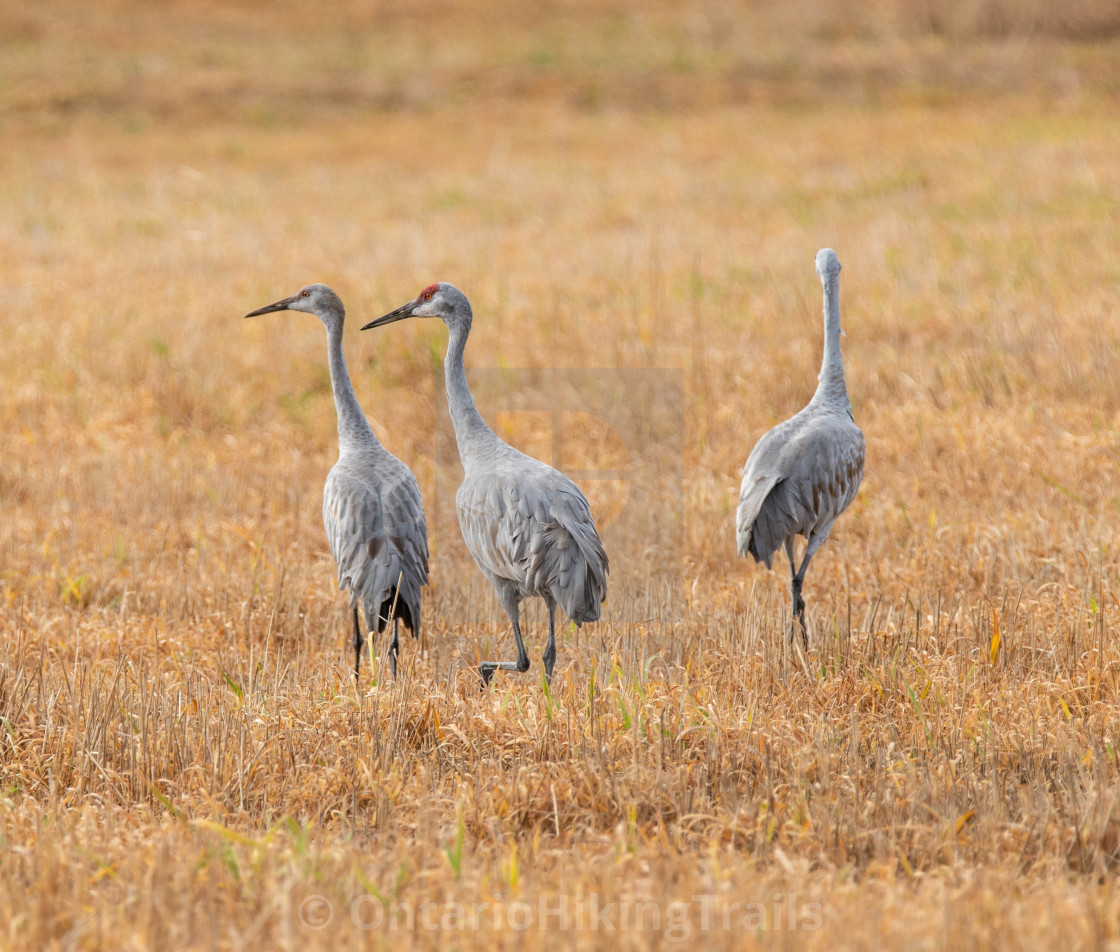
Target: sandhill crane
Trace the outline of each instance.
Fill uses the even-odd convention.
[[[854,421],[846,385],[840,345],[841,329],[838,281],[841,265],[833,249],[819,250],[815,264],[822,283],[824,303],[824,352],[816,392],[806,407],[765,434],[754,447],[745,465],[737,514],[738,554],[750,555],[770,568],[777,548],[783,545],[790,563],[794,622],[799,621],[806,650],[809,645],[801,587],[811,558],[827,538],[836,519],[854,499],[863,475],[865,452],[864,436]],[[808,540],[800,569],[794,561],[794,538],[799,534]],[[790,639],[795,627],[791,622]]]
[[[328,473],[324,486],[322,515],[331,552],[337,563],[340,589],[350,591],[355,657],[355,680],[359,679],[362,636],[357,607],[361,604],[369,631],[383,632],[391,619],[393,632],[389,653],[392,674],[396,678],[400,620],[418,637],[421,621],[421,586],[428,583],[428,548],[426,522],[419,488],[411,470],[382,446],[361,410],[348,375],[342,349],[345,309],[339,297],[325,284],[310,284],[291,297],[247,313],[246,318],[284,310],[305,311],[318,317],[327,330],[329,368],[337,415],[340,457]]]
[[[519,611],[521,601],[534,595],[544,598],[549,618],[548,642],[542,657],[546,678],[550,682],[556,655],[554,612],[558,604],[577,625],[598,620],[605,595],[608,560],[593,522],[589,505],[581,491],[566,475],[502,442],[475,408],[464,369],[464,350],[472,324],[473,312],[466,296],[454,286],[443,282],[426,287],[413,301],[363,326],[363,331],[410,317],[440,318],[449,328],[449,343],[445,359],[446,393],[465,477],[456,494],[456,508],[465,543],[481,570],[492,584],[512,624],[518,655],[516,662],[482,662],[479,671],[484,685],[489,684],[495,670],[526,672],[530,664],[521,633]]]

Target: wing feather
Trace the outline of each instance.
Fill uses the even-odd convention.
[[[864,439],[862,433],[849,417],[836,414],[806,415],[804,411],[766,433],[752,451],[744,468],[736,524],[739,555],[749,555],[771,567],[774,553],[796,533],[809,537],[815,532],[827,532],[835,520],[854,498],[862,477],[864,456]]]
[[[457,508],[463,536],[474,558],[486,574],[515,583],[524,596],[549,595],[576,624],[599,619],[610,565],[594,525],[588,502],[573,481],[547,465],[533,461],[536,466],[501,467],[468,473],[457,493]]]
[[[374,460],[353,456],[341,458],[328,475],[324,489],[323,516],[328,542],[337,563],[340,588],[350,592],[352,607],[361,603],[369,625],[384,631],[390,611],[402,619],[415,635],[419,634],[421,615],[421,586],[428,582],[428,549],[426,521],[416,479],[404,464],[388,455]]]

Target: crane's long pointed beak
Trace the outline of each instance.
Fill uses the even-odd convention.
[[[288,309],[291,304],[296,300],[298,296],[293,296],[282,300],[253,311],[245,315],[245,319],[265,314]]]
[[[363,325],[359,330],[365,330],[386,325],[412,316],[417,305],[417,301],[412,301],[395,310],[379,318],[373,320]]]

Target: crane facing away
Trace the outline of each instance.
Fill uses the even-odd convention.
[[[417,481],[410,469],[381,445],[360,408],[346,368],[342,348],[345,309],[339,297],[325,284],[309,284],[293,296],[250,312],[246,318],[289,309],[314,314],[327,330],[329,369],[337,414],[339,457],[325,479],[322,516],[330,548],[337,563],[340,589],[350,591],[355,657],[355,680],[359,677],[363,639],[357,606],[363,608],[367,629],[382,634],[391,620],[393,632],[389,653],[392,674],[396,678],[400,620],[418,637],[421,623],[421,586],[428,583],[428,547],[426,521]]]
[[[771,568],[775,551],[783,545],[790,564],[794,621],[789,632],[793,639],[794,625],[799,620],[805,649],[809,646],[801,587],[811,558],[827,538],[836,519],[852,503],[862,479],[865,455],[864,435],[855,422],[846,386],[840,345],[841,329],[838,278],[841,266],[833,249],[821,249],[816,256],[816,268],[822,283],[824,303],[824,351],[816,392],[806,407],[765,434],[754,447],[745,464],[737,514],[737,545],[739,556],[749,555]],[[794,559],[794,539],[799,534],[808,540],[800,569]]]
[[[484,685],[489,684],[495,670],[526,672],[530,665],[518,620],[521,600],[535,596],[543,597],[548,611],[549,636],[542,658],[546,679],[551,680],[556,654],[554,613],[558,604],[576,625],[599,620],[610,565],[597,533],[586,498],[572,480],[551,467],[524,454],[500,440],[478,413],[468,387],[463,354],[474,316],[467,297],[455,287],[443,282],[426,287],[413,301],[361,327],[365,330],[411,317],[440,318],[449,328],[449,343],[445,359],[445,378],[448,403],[465,477],[456,494],[457,513],[464,540],[478,566],[494,588],[512,624],[517,650],[517,661],[483,661],[478,669]]]

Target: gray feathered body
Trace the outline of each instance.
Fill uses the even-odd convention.
[[[846,408],[823,406],[814,401],[793,417],[768,431],[754,447],[745,465],[736,522],[739,555],[750,555],[770,568],[775,552],[794,536],[826,538],[834,522],[855,498],[863,473],[865,450],[864,436]]]
[[[470,454],[465,462],[465,477],[456,494],[457,513],[464,539],[474,559],[496,588],[513,587],[519,600],[537,595],[553,601],[577,624],[599,620],[610,563],[594,526],[588,501],[573,481],[553,468],[496,440]]]
[[[421,623],[421,586],[428,583],[428,551],[426,521],[417,482],[409,468],[377,443],[345,449],[328,475],[323,495],[323,519],[331,551],[337,563],[340,588],[350,593],[350,609],[361,603],[368,627],[382,633],[391,619],[398,617],[418,637]]]
[[[397,674],[398,618],[417,636],[421,621],[421,586],[428,583],[428,552],[426,522],[418,486],[410,469],[380,445],[358,402],[346,366],[342,346],[345,310],[339,295],[323,283],[308,284],[295,295],[249,313],[247,318],[284,310],[315,314],[327,332],[328,362],[338,429],[339,458],[325,480],[322,511],[329,546],[337,564],[340,589],[349,592],[353,620],[354,674],[358,679],[363,641],[356,607],[361,603],[368,630],[384,631],[390,621],[394,622],[390,656],[393,674]]]
[[[801,578],[812,556],[827,537],[835,521],[854,499],[863,476],[865,449],[864,435],[855,423],[847,390],[840,345],[841,327],[838,282],[840,264],[834,251],[826,248],[817,253],[816,266],[823,290],[824,347],[817,389],[807,406],[795,415],[767,432],[757,443],[745,463],[736,522],[737,547],[740,555],[750,555],[770,568],[777,548],[785,546],[793,568],[793,539],[800,534],[808,540],[804,561],[795,581],[795,603],[799,596]]]
[[[482,661],[478,670],[485,687],[497,670],[525,673],[531,666],[520,627],[520,603],[537,595],[545,600],[549,622],[548,642],[541,657],[546,680],[551,678],[556,657],[555,610],[557,605],[578,625],[600,619],[609,563],[592,519],[589,504],[572,479],[504,443],[485,422],[475,405],[466,378],[464,354],[474,315],[466,296],[451,284],[440,282],[424,288],[415,300],[364,326],[377,327],[410,317],[439,318],[448,327],[449,337],[444,363],[447,399],[464,476],[455,499],[462,534],[472,557],[494,588],[511,623],[517,650],[517,661]]]

